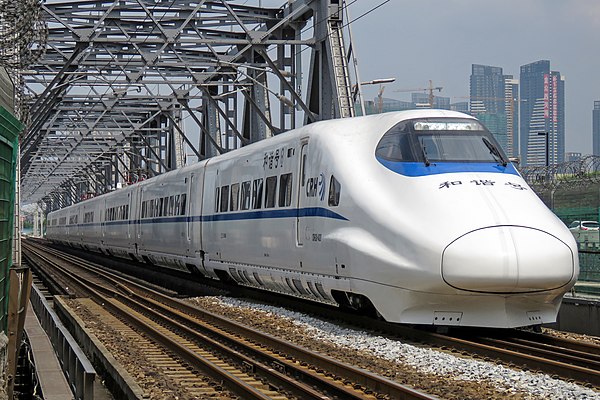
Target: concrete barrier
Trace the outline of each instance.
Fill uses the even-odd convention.
[[[30,300],[32,306],[42,327],[50,340],[64,373],[76,399],[87,400],[94,400],[94,381],[96,376],[96,372],[92,365],[73,337],[59,319],[37,287],[33,284],[31,293]]]

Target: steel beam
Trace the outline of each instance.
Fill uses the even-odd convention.
[[[344,1],[326,0],[293,0],[275,8],[263,8],[232,0],[195,1],[113,0],[58,1],[48,0],[42,5],[48,34],[45,57],[21,72],[24,97],[30,99],[31,122],[22,140],[22,202],[42,202],[50,209],[123,185],[180,167],[186,162],[186,153],[193,154],[193,161],[213,156],[294,128],[301,122],[308,123],[324,119],[352,116],[354,109],[347,98],[350,88],[345,55],[343,11]],[[303,71],[303,58],[309,59],[307,71]]]

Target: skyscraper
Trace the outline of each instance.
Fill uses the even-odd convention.
[[[541,60],[520,67],[521,114],[520,119],[520,149],[521,165],[543,165],[547,162],[552,165],[564,161],[565,147],[564,92],[564,80],[559,71],[550,71],[550,60]],[[548,152],[548,160],[546,160],[546,152]]]
[[[507,119],[508,103],[507,105],[506,81],[507,77],[504,75],[501,67],[473,64],[470,79],[470,112],[475,116],[487,127],[506,152],[507,154],[512,155],[512,148],[513,138],[509,133],[507,127],[508,123]]]
[[[519,81],[515,79],[514,80],[512,75],[505,75],[506,120],[506,131],[508,142],[506,150],[509,156],[518,157],[519,155],[519,139],[518,135],[519,131],[519,103],[520,105],[519,96]]]
[[[593,155],[600,156],[600,101],[594,101],[594,108],[592,112],[592,123],[593,123],[592,127],[593,149]]]

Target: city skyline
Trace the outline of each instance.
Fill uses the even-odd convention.
[[[423,0],[419,2],[363,1],[349,2],[352,22],[354,42],[362,82],[379,78],[396,77],[396,82],[386,85],[385,96],[408,100],[402,93],[393,93],[396,89],[426,87],[431,78],[433,85],[445,88],[438,95],[452,98],[451,102],[468,101],[471,64],[501,66],[506,74],[519,79],[521,66],[540,60],[549,60],[553,71],[560,71],[565,80],[565,112],[566,152],[592,153],[592,112],[594,101],[600,99],[600,76],[596,72],[600,63],[600,54],[594,50],[596,38],[600,36],[600,2],[592,0],[506,0],[502,2],[484,2],[476,0],[450,0],[445,2]],[[377,94],[377,86],[364,86],[365,99],[373,99]],[[362,17],[362,15],[382,3],[381,7]]]

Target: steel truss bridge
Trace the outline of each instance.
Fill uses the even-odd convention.
[[[59,1],[49,0],[39,4],[47,35],[44,56],[18,71],[21,117],[28,126],[21,139],[21,203],[39,203],[48,211],[53,210],[239,147],[314,121],[354,115],[351,71],[355,72],[354,81],[359,82],[351,57],[347,7],[343,0],[291,0],[276,9],[247,5],[248,1],[204,0],[103,0]]]

